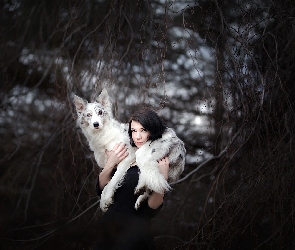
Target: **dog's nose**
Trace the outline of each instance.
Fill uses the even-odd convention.
[[[99,127],[99,123],[98,122],[94,122],[93,125],[96,129],[97,128]]]

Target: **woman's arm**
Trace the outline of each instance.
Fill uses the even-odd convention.
[[[99,175],[99,188],[102,190],[109,181],[110,181],[112,172],[116,165],[122,161],[122,160],[128,156],[127,148],[125,144],[121,143],[119,144],[118,142],[111,151],[107,151],[106,149],[107,159],[107,161],[105,166],[102,170]]]
[[[163,194],[154,192],[152,192],[148,199],[148,206],[153,209],[157,209],[163,202],[164,196],[164,192]],[[159,166],[158,165],[160,172],[164,177],[167,181],[168,180],[169,162],[169,161],[168,157],[164,157],[164,158],[159,161],[158,160]]]

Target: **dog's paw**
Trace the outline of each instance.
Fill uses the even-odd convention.
[[[134,194],[137,195],[142,195],[146,190],[147,189],[143,186],[137,186],[135,189],[135,190]]]
[[[104,212],[106,212],[108,208],[108,206],[106,206],[106,205],[101,199],[100,204],[100,209]]]
[[[113,202],[113,194],[112,192],[108,192],[108,189],[105,187],[107,189],[103,190],[101,197],[100,206],[101,210],[105,212],[108,208]]]
[[[138,198],[135,204],[135,209],[137,210],[140,206],[140,202],[139,198]]]
[[[135,209],[137,210],[140,206],[141,203],[148,198],[150,194],[149,193],[147,190],[146,192],[145,192],[138,197],[135,204]]]
[[[103,201],[102,199],[100,202],[100,207],[103,212],[106,212],[111,204],[113,203],[113,199],[111,198]]]

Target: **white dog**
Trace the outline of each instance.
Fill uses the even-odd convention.
[[[173,130],[169,128],[165,130],[161,138],[151,143],[147,143],[138,149],[130,145],[130,140],[128,134],[128,124],[119,123],[113,116],[112,111],[112,106],[107,91],[104,89],[98,97],[95,102],[90,103],[75,95],[74,100],[78,117],[77,122],[88,141],[90,148],[94,153],[95,158],[100,168],[104,168],[106,161],[106,157],[105,150],[112,150],[116,143],[122,142],[126,144],[128,149],[128,156],[118,164],[116,172],[109,182],[104,188],[101,197],[100,206],[103,211],[107,210],[109,206],[113,201],[114,192],[122,183],[126,172],[135,160],[140,170],[139,181],[134,193],[138,193],[144,189],[144,194],[139,195],[135,205],[136,210],[140,205],[140,203],[148,197],[151,191],[161,193],[170,190],[170,186],[161,173],[159,171],[157,161],[168,155],[170,164],[169,173],[169,181],[176,181],[184,169],[186,151],[183,142],[178,138]]]

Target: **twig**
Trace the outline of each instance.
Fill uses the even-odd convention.
[[[177,181],[170,183],[170,185],[175,185],[180,183],[186,180],[191,176],[198,171],[204,166],[208,163],[212,161],[220,158],[226,153],[228,149],[231,145],[236,139],[242,130],[244,126],[241,126],[241,127],[229,142],[225,148],[219,154],[219,155],[213,157],[208,159],[200,164],[199,166],[184,177],[180,179]]]
[[[73,222],[79,218],[90,210],[94,207],[98,205],[100,201],[99,199],[98,201],[97,201],[85,210],[69,221],[63,225],[58,228],[53,230],[38,237],[33,239],[25,240],[14,240],[17,242],[31,242],[41,240],[52,235],[62,229],[69,225],[69,224]]]

